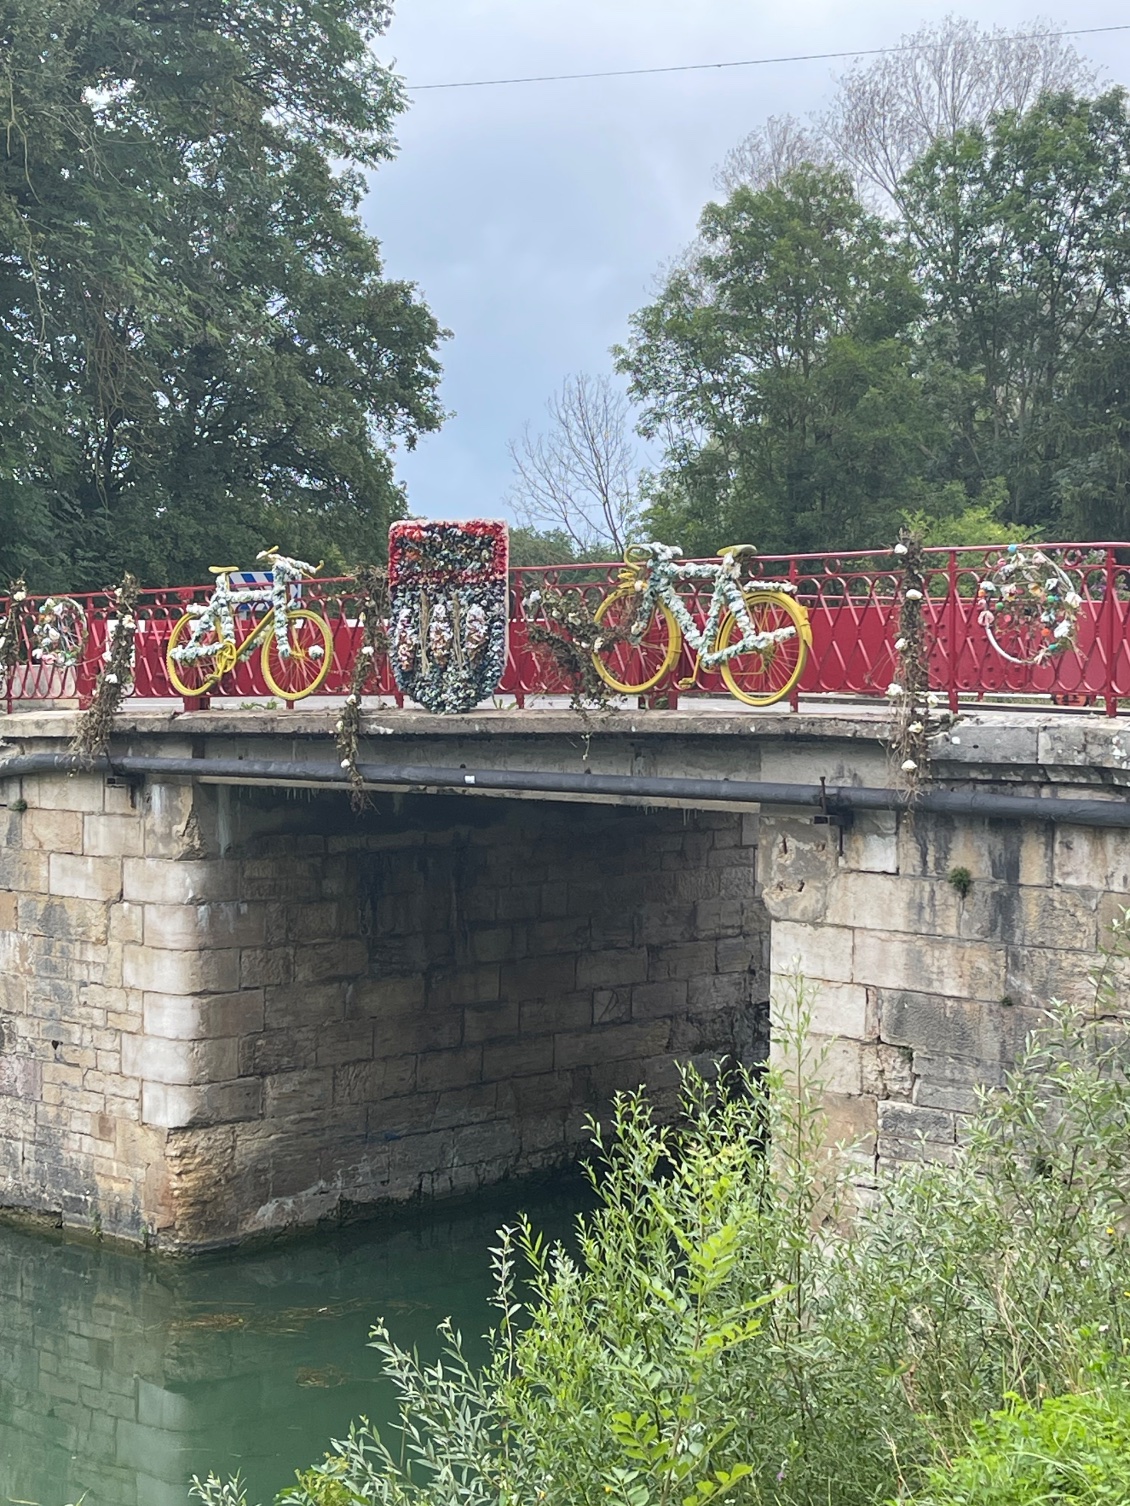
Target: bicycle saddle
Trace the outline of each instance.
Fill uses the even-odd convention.
[[[217,575],[240,572],[242,566],[213,566],[209,567],[209,573]]]

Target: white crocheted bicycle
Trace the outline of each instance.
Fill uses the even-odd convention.
[[[596,670],[611,688],[624,694],[644,693],[658,685],[676,664],[684,638],[697,653],[693,674],[677,683],[677,689],[690,689],[703,669],[717,669],[731,694],[748,705],[767,706],[787,696],[801,678],[812,639],[808,613],[796,600],[793,583],[753,578],[749,572],[757,550],[749,544],[722,549],[719,564],[687,562],[676,547],[652,543],[628,547],[617,587],[598,607],[593,618],[608,635],[595,641],[593,656]],[[714,581],[705,617],[694,616],[678,588],[680,581]]]
[[[230,577],[240,567],[209,567],[217,582],[208,604],[191,607],[174,625],[166,651],[166,669],[171,686],[183,697],[207,695],[239,662],[246,660],[261,641],[261,672],[270,692],[290,703],[315,693],[325,679],[332,664],[333,641],[331,628],[321,613],[294,605],[294,587],[322,567],[280,555],[276,547],[256,556],[271,565],[271,584],[233,589]],[[251,621],[259,608],[258,621]]]

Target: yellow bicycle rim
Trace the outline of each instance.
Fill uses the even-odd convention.
[[[678,657],[682,641],[681,632],[673,615],[664,603],[657,601],[649,631],[656,626],[666,635],[666,644],[659,667],[650,673],[642,665],[638,677],[627,678],[625,666],[610,667],[596,650],[593,654],[594,665],[602,680],[615,691],[627,695],[643,693],[653,688],[671,671]],[[626,599],[635,600],[637,595],[631,587],[614,591],[599,604],[593,618],[599,625],[615,606],[623,603]]]
[[[745,704],[756,706],[770,705],[788,696],[802,677],[812,639],[811,628],[807,612],[792,596],[784,592],[762,591],[746,591],[744,595],[745,606],[756,629],[787,625],[778,621],[765,622],[766,616],[786,617],[796,629],[796,636],[761,651],[752,650],[721,662],[718,669],[730,693]],[[733,613],[729,613],[720,625],[715,650],[720,650],[741,639],[741,629]]]
[[[166,648],[165,663],[167,676],[174,690],[183,697],[191,698],[207,694],[220,680],[223,670],[217,666],[215,656],[207,672],[197,684],[189,685],[181,676],[181,665],[173,656],[173,651],[188,639],[197,618],[186,612],[174,625]],[[199,659],[194,661],[194,665],[200,666],[206,661]],[[217,649],[223,648],[223,643],[217,643]]]
[[[291,650],[290,661],[279,659],[278,665],[272,660],[277,651],[273,619],[268,624],[268,632],[261,652],[261,672],[272,694],[286,701],[295,701],[311,695],[323,684],[330,670],[333,654],[333,638],[330,626],[320,614],[304,608],[296,608],[286,611],[287,635]],[[301,631],[300,624],[306,624],[313,632],[316,641],[309,645],[296,638],[295,628]],[[294,665],[310,677],[283,683],[288,665]],[[311,648],[321,648],[320,658],[316,658],[307,651]]]

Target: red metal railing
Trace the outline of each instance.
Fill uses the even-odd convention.
[[[1036,666],[1012,665],[992,646],[981,620],[976,588],[1001,558],[1001,551],[982,548],[928,549],[925,612],[932,635],[930,684],[956,708],[961,695],[1048,696],[1103,704],[1111,716],[1130,691],[1130,543],[1041,544],[1042,551],[1071,576],[1082,599],[1073,648]],[[820,695],[883,696],[894,674],[900,586],[899,564],[891,553],[857,552],[837,555],[761,556],[760,570],[766,577],[791,580],[812,621],[813,645],[794,697]],[[22,612],[20,661],[2,688],[9,711],[16,702],[71,701],[90,703],[116,611],[108,593],[71,593],[85,620],[85,640],[76,664],[66,667],[37,656],[33,629],[44,597],[29,597]],[[524,705],[530,697],[567,694],[572,690],[551,658],[529,643],[526,627],[531,594],[549,585],[579,588],[593,606],[615,585],[619,563],[523,568],[511,570],[510,649],[500,691]],[[165,646],[173,624],[189,605],[206,602],[211,587],[203,586],[143,591],[139,602],[132,698],[173,698],[164,667]],[[361,635],[356,601],[348,579],[307,581],[301,589],[304,602],[324,612],[333,632],[334,662],[319,695],[345,695]],[[225,680],[219,694],[225,699],[257,699],[267,696],[256,651]],[[677,704],[677,682],[694,674],[694,656],[685,645],[667,680],[650,694],[670,706]],[[367,691],[400,700],[387,658],[377,663]],[[705,617],[709,591],[687,582],[684,599],[692,612]],[[725,694],[719,675],[702,672],[690,694]],[[249,630],[256,619],[246,612],[240,620]]]

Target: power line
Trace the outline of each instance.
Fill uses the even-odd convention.
[[[744,68],[789,63],[868,57],[923,49],[921,44],[914,43],[885,47],[810,54],[801,54],[715,62],[560,74],[454,81],[408,86],[409,93],[582,80],[601,79]],[[1071,37],[1128,31],[1128,24],[1034,33],[1015,37],[1019,41]]]

